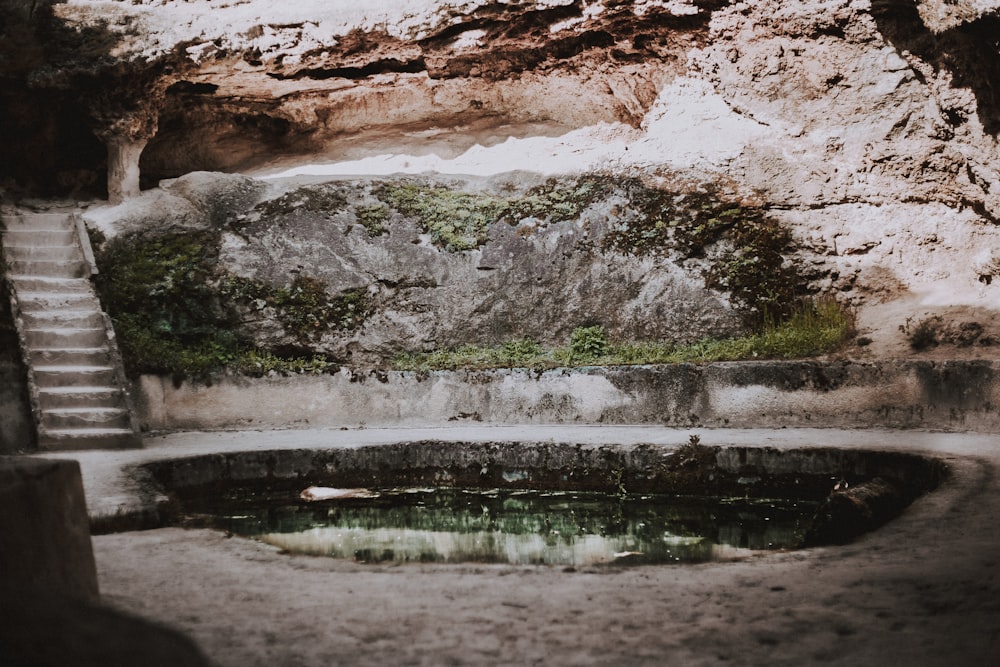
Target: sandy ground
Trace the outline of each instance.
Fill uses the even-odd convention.
[[[851,545],[775,554],[737,562],[685,566],[611,567],[570,570],[549,567],[398,565],[366,565],[324,558],[284,556],[264,544],[203,530],[162,529],[93,538],[104,602],[188,632],[219,665],[394,665],[398,664],[579,665],[801,665],[806,664],[899,665],[989,665],[1000,655],[1000,541],[993,525],[1000,510],[1000,437],[994,435],[789,429],[772,431],[698,430],[706,444],[828,445],[925,451],[945,458],[953,468],[952,478],[939,490],[917,501],[900,518]],[[84,452],[71,457],[80,459],[91,509],[135,502],[137,492],[121,469],[127,463],[200,451],[311,446],[353,446],[422,438],[453,440],[540,440],[680,444],[691,432],[648,427],[464,427],[451,429],[184,434],[149,439],[146,450],[135,452]]]

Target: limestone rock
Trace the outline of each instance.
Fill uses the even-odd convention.
[[[470,342],[500,344],[523,336],[548,344],[564,344],[575,327],[599,323],[621,340],[676,339],[690,341],[709,335],[722,336],[743,330],[741,314],[730,305],[726,294],[706,287],[700,264],[681,265],[674,256],[633,256],[600,249],[611,224],[618,220],[622,202],[614,196],[594,202],[574,219],[553,221],[494,222],[488,226],[488,238],[480,248],[452,252],[435,243],[414,218],[394,212],[385,220],[385,232],[373,235],[358,221],[358,207],[372,204],[374,191],[385,182],[354,179],[323,184],[342,205],[312,209],[298,190],[262,203],[233,229],[224,231],[219,264],[234,274],[276,286],[289,286],[298,275],[320,280],[332,295],[362,290],[371,309],[360,328],[349,330],[324,329],[309,335],[307,345],[300,334],[277,325],[274,315],[265,309],[244,314],[243,324],[264,347],[301,347],[359,363],[383,361],[400,352],[458,346]],[[476,181],[404,180],[477,193],[484,185]]]
[[[307,162],[340,163],[338,174],[421,170],[421,164],[442,171],[488,175],[517,169],[549,175],[590,170],[667,181],[678,173],[754,198],[789,228],[799,251],[788,260],[807,267],[812,287],[852,304],[875,353],[905,351],[905,323],[960,307],[962,320],[991,326],[998,313],[992,258],[1000,251],[1000,102],[993,88],[1000,77],[1000,7],[996,0],[888,0],[763,0],[759,2],[572,2],[568,0],[344,3],[237,3],[139,1],[130,4],[78,0],[52,6],[64,36],[87,35],[89,47],[74,56],[64,49],[20,50],[10,69],[21,86],[11,100],[68,90],[76,76],[123,92],[123,113],[148,97],[159,118],[141,163],[146,183],[199,170],[270,171]],[[511,237],[499,226],[483,249],[452,256],[423,240],[410,221],[392,219],[385,238],[370,241],[345,211],[331,216],[246,220],[244,232],[225,236],[223,260],[236,272],[287,285],[292,268],[317,276],[333,290],[362,289],[379,305],[364,326],[368,344],[338,333],[322,347],[385,352],[405,339],[429,346],[503,337],[521,306],[503,305],[509,293],[527,300],[531,332],[557,338],[590,312],[644,335],[683,335],[671,321],[698,323],[686,336],[732,330],[731,311],[690,295],[703,267],[653,267],[629,261],[626,269],[579,246],[581,229],[552,225],[534,237]],[[245,182],[221,200],[178,183],[145,200],[146,212],[92,213],[92,220],[120,218],[117,229],[219,227],[230,213],[246,216],[269,193]],[[79,139],[81,161],[61,177],[79,190],[101,186],[82,173],[100,164],[92,145]],[[284,335],[263,317],[253,324],[274,341]],[[57,134],[38,129],[31,137],[55,145]],[[87,109],[117,109],[98,94]],[[335,241],[320,225],[327,224],[342,231]],[[35,176],[45,171],[41,163],[24,167]],[[11,155],[28,153],[14,140]]]

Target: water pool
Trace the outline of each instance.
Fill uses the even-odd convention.
[[[339,499],[317,502],[234,494],[194,503],[179,519],[180,524],[208,526],[275,545],[290,553],[329,556],[368,562],[481,562],[577,566],[611,563],[651,564],[686,563],[738,558],[760,550],[790,549],[800,546],[820,503],[782,499],[682,497],[672,495],[504,489],[443,488],[383,489],[370,498]]]

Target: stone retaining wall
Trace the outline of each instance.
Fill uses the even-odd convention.
[[[177,386],[167,377],[143,376],[138,383],[138,407],[143,427],[155,431],[340,427],[427,426],[466,421],[500,424],[647,424],[739,428],[797,426],[844,428],[914,428],[1000,432],[1000,361],[932,361],[838,362],[792,361],[577,369],[461,371],[422,373],[343,370],[335,375],[257,378],[225,377],[210,384],[185,382]]]
[[[35,449],[36,438],[29,405],[27,377],[20,350],[18,338],[15,328],[6,284],[0,278],[0,454],[11,454]]]

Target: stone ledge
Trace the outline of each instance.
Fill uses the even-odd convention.
[[[435,426],[456,422],[495,424],[651,424],[681,427],[777,428],[788,426],[835,428],[913,428],[961,431],[1000,432],[1000,361],[834,361],[780,361],[542,370],[513,369],[421,373],[343,370],[335,375],[257,378],[225,377],[208,386],[187,381],[176,387],[169,377],[143,376],[138,383],[138,409],[144,429],[157,431],[294,428]]]

